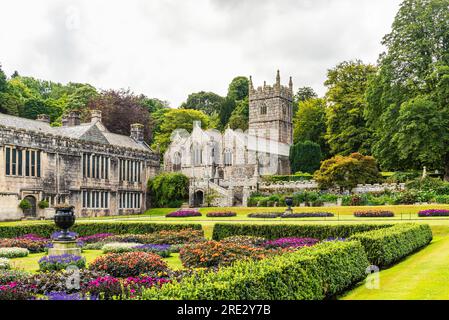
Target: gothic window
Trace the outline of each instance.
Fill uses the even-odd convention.
[[[284,106],[282,106],[282,109],[283,115],[286,115],[286,107]]]
[[[194,166],[197,166],[202,164],[203,163],[202,158],[202,149],[200,145],[197,144],[193,146],[192,153],[192,162]]]
[[[232,166],[232,151],[229,149],[225,149],[224,154],[224,165],[227,166]]]
[[[267,107],[264,103],[260,108],[260,114],[262,115],[266,115],[267,113]]]
[[[181,169],[181,159],[182,161],[181,154],[178,152],[177,151],[174,155],[173,160],[173,171],[180,171]]]

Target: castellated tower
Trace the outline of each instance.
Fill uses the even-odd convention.
[[[293,114],[293,86],[292,79],[290,76],[289,86],[282,86],[280,80],[280,74],[278,69],[276,78],[276,82],[273,86],[269,86],[264,82],[263,87],[259,87],[255,90],[250,76],[249,91],[249,134],[253,136],[263,137],[267,139],[273,140],[287,144],[293,144],[292,120]]]

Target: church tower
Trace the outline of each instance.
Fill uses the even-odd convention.
[[[278,69],[276,78],[276,82],[273,86],[269,86],[264,82],[263,87],[254,88],[251,76],[250,78],[249,87],[249,134],[253,136],[257,136],[287,144],[293,144],[293,131],[292,127],[293,109],[293,86],[292,79],[290,76],[289,86],[281,86],[280,74]]]

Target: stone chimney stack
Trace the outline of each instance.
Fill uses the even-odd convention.
[[[144,140],[144,125],[137,123],[133,124],[131,124],[131,130],[130,137],[136,141],[139,142],[143,142]]]
[[[50,117],[48,115],[44,114],[39,114],[36,119],[38,121],[44,122],[46,123],[50,123]]]
[[[71,111],[67,116],[62,119],[62,125],[65,126],[71,127],[73,126],[77,126],[81,124],[80,115],[81,114],[77,111]]]
[[[102,114],[101,110],[91,110],[91,123],[100,122],[102,121]]]

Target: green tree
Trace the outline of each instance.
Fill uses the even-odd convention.
[[[326,124],[327,128],[326,139],[330,147],[331,154],[338,154],[347,155],[354,152],[359,152],[367,154],[371,153],[370,142],[370,138],[371,134],[366,125],[364,117],[365,105],[366,107],[365,95],[368,79],[376,73],[376,67],[364,64],[359,60],[355,61],[346,61],[341,63],[334,68],[328,71],[327,80],[324,82],[328,89],[326,97],[328,103]]]
[[[299,171],[309,173],[313,173],[320,168],[320,162],[322,157],[321,150],[320,146],[314,142],[309,141],[299,142],[293,145],[290,149],[290,156],[291,172],[297,172]]]
[[[249,101],[247,96],[245,99],[238,102],[237,106],[232,113],[228,123],[230,128],[235,130],[236,129],[240,129],[245,132],[248,128],[249,116]]]
[[[200,111],[188,109],[171,109],[164,113],[162,121],[160,125],[160,130],[158,134],[154,138],[153,148],[159,148],[160,152],[163,153],[165,152],[171,141],[171,136],[174,130],[179,129],[184,129],[191,132],[193,128],[193,121],[201,121],[202,127],[204,129],[208,128],[210,124],[210,119],[207,115]]]
[[[344,156],[338,155],[330,159],[323,161],[319,170],[315,172],[314,177],[321,189],[338,188],[342,191],[345,190],[351,190],[359,184],[375,183],[380,182],[382,178],[378,169],[377,164],[374,158],[370,156],[364,156],[358,153],[354,153],[348,156]]]
[[[388,50],[379,57],[379,72],[370,80],[367,92],[367,107],[365,113],[365,117],[369,126],[374,133],[374,139],[372,150],[384,170],[407,169],[419,169],[422,164],[428,162],[429,156],[429,150],[439,150],[440,160],[431,162],[439,162],[446,172],[446,178],[449,178],[449,150],[440,148],[440,141],[447,141],[449,130],[444,122],[440,122],[441,128],[436,128],[440,119],[446,119],[449,106],[448,100],[449,32],[449,13],[447,0],[404,0],[401,5],[392,27],[391,32],[385,36],[382,43]],[[430,119],[413,115],[405,110],[407,105],[415,110],[424,109],[438,111],[432,123],[434,133],[427,132],[433,136],[439,134],[437,141],[423,136],[423,128],[419,128],[418,133],[412,136],[414,141],[403,151],[397,142],[406,140],[405,134],[410,134],[410,130],[406,126],[412,124],[419,127],[428,123]],[[414,150],[409,149],[414,146]]]
[[[318,98],[312,98],[307,100],[306,100],[299,103],[299,108],[293,119],[294,143],[303,142],[308,140],[318,144],[326,156],[328,153],[328,147],[325,139],[326,129],[326,103],[324,99]]]
[[[318,98],[318,96],[316,92],[315,92],[313,88],[305,86],[306,87],[301,87],[299,88],[294,96],[293,101],[294,102],[293,109],[293,114],[297,114],[299,104],[306,101],[310,99]]]
[[[2,92],[6,92],[7,90],[7,78],[2,68],[1,63],[0,65],[0,93]]]
[[[249,93],[249,79],[246,77],[242,76],[238,76],[233,79],[230,84],[228,88],[228,90],[227,97],[236,101],[244,100],[244,99],[248,97]]]
[[[197,93],[193,93],[188,96],[187,101],[182,104],[180,108],[183,109],[189,109],[201,111],[210,116],[220,113],[220,109],[223,102],[224,98],[212,92],[206,92],[202,91]]]
[[[153,178],[149,180],[147,185],[151,203],[153,207],[167,207],[176,208],[181,206],[183,202],[188,200],[188,194],[189,181],[188,177],[180,173],[162,173]]]

